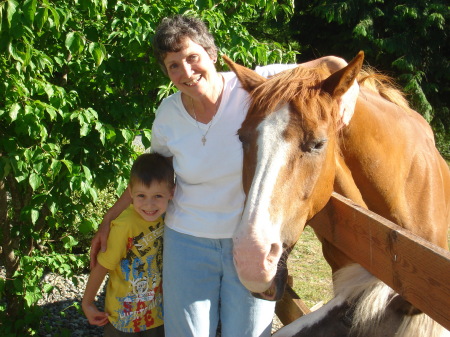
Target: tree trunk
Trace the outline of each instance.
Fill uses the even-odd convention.
[[[6,312],[9,317],[14,320],[20,313],[23,309],[23,299],[19,296],[15,295],[15,289],[13,281],[13,276],[19,266],[19,258],[15,255],[14,248],[18,245],[15,244],[11,234],[11,229],[12,225],[8,218],[8,198],[8,194],[5,181],[0,181],[0,228],[2,232],[1,252],[0,256],[2,264],[5,268],[5,299],[7,306]]]

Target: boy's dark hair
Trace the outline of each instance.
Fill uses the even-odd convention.
[[[175,186],[174,179],[174,172],[171,160],[157,153],[145,153],[138,157],[133,164],[130,175],[130,183],[131,187],[135,183],[141,183],[145,186],[149,187],[154,181],[160,182],[166,182],[170,190]]]

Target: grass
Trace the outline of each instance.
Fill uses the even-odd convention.
[[[311,227],[307,226],[305,230],[290,255],[288,262],[289,274],[294,278],[293,288],[305,304],[310,308],[322,301],[326,304],[332,297],[331,269],[325,260],[322,253],[321,244],[316,237]]]

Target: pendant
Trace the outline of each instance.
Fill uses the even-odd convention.
[[[203,146],[205,146],[206,140],[207,140],[205,136],[203,136],[201,142],[202,140]]]

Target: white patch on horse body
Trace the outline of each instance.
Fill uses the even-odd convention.
[[[271,206],[273,202],[272,197],[279,173],[285,162],[286,155],[289,145],[284,139],[283,134],[290,120],[290,114],[287,105],[279,110],[274,112],[264,119],[257,128],[258,135],[257,145],[258,149],[256,162],[258,163],[252,185],[248,194],[247,206],[244,211],[244,226],[249,225],[248,231],[255,234],[262,235],[261,240],[269,240],[271,244],[275,238],[280,235],[279,227],[282,219],[274,219],[270,212]],[[269,221],[270,225],[266,225]]]
[[[345,302],[346,298],[342,296],[335,297],[326,304],[319,309],[308,314],[298,319],[286,326],[277,331],[272,337],[291,337],[304,329],[308,328],[321,321],[326,317],[331,310],[337,306],[341,306]]]

